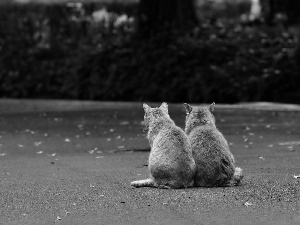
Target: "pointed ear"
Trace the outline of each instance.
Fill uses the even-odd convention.
[[[146,113],[150,111],[151,109],[152,108],[145,103],[143,103],[143,106],[144,110]]]
[[[192,110],[193,109],[192,106],[186,103],[183,103],[185,109],[187,114],[189,114]]]
[[[168,104],[165,102],[163,102],[159,108],[167,114],[168,114]]]
[[[211,112],[213,112],[215,107],[215,103],[214,102],[210,105],[208,106],[210,107],[208,107]]]

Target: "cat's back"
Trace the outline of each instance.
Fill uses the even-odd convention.
[[[170,162],[174,162],[180,160],[186,161],[184,160],[190,161],[192,157],[192,148],[187,136],[183,130],[177,126],[173,125],[174,126],[169,126],[162,128],[153,142],[153,145],[150,156],[150,160],[161,161]]]
[[[153,148],[159,148],[160,151],[163,150],[167,152],[170,151],[175,148],[176,149],[180,151],[185,151],[190,150],[190,144],[187,136],[183,130],[175,125],[171,126],[167,126],[160,130],[160,131],[155,139],[153,143]]]
[[[189,139],[192,141],[197,141],[204,142],[213,140],[226,141],[223,135],[215,126],[207,125],[202,125],[204,126],[199,126],[195,128],[191,131],[189,135]]]
[[[184,146],[189,144],[188,142],[188,138],[184,131],[180,128],[178,126],[174,125],[175,126],[164,127],[166,128],[162,129],[159,135],[159,140],[157,141],[163,141],[167,140],[170,145],[180,146]]]
[[[207,126],[200,126],[194,129],[193,130],[189,135],[190,142],[193,149],[193,151],[199,152],[203,152],[204,153],[208,151],[210,152],[210,155],[217,154],[230,154],[228,143],[222,133],[215,127],[206,125]]]

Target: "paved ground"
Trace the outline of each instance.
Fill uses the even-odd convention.
[[[238,165],[244,169],[245,177],[240,187],[216,188],[195,188],[176,190],[164,190],[149,188],[136,189],[129,186],[131,181],[147,177],[147,159],[149,152],[148,143],[142,130],[141,122],[143,115],[141,103],[106,103],[84,102],[0,100],[0,224],[10,225],[37,224],[88,224],[119,225],[164,224],[168,225],[211,224],[233,225],[262,224],[266,225],[300,224],[300,181],[297,177],[300,173],[300,106],[261,103],[257,104],[217,105],[216,112],[217,125],[227,138]],[[184,123],[184,113],[181,105],[170,105],[170,115],[181,128]]]

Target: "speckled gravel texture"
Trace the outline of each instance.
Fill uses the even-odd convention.
[[[142,103],[114,103],[62,101],[0,100],[0,225],[83,224],[118,225],[188,225],[192,224],[241,225],[265,225],[300,224],[300,175],[300,126],[300,106],[264,103],[229,105],[216,105],[215,114],[217,126],[227,139],[238,166],[243,168],[245,177],[239,187],[195,188],[172,190],[145,188],[134,189],[130,185],[131,181],[148,177],[147,160],[149,153],[149,145],[142,128],[143,112]],[[181,104],[171,104],[168,111],[178,126],[184,127],[185,112]],[[149,103],[150,106],[158,105]]]

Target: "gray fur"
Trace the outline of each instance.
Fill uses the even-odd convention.
[[[238,185],[243,177],[241,168],[235,168],[235,160],[229,148],[227,141],[221,133],[216,127],[215,123],[215,119],[212,113],[216,104],[214,103],[207,107],[195,106],[194,107],[186,103],[183,103],[187,113],[186,120],[185,131],[189,138],[192,148],[194,158],[196,163],[195,186],[217,186]]]
[[[145,110],[144,123],[148,131],[148,137],[151,148],[148,166],[150,173],[150,179],[142,180],[131,182],[131,185],[135,187],[145,187],[168,188],[181,188],[192,187],[194,183],[195,167],[195,162],[193,158],[191,146],[187,136],[183,130],[175,125],[175,124],[168,114],[168,108],[167,103],[163,103],[159,108],[150,108],[147,104],[143,104],[144,112]]]

